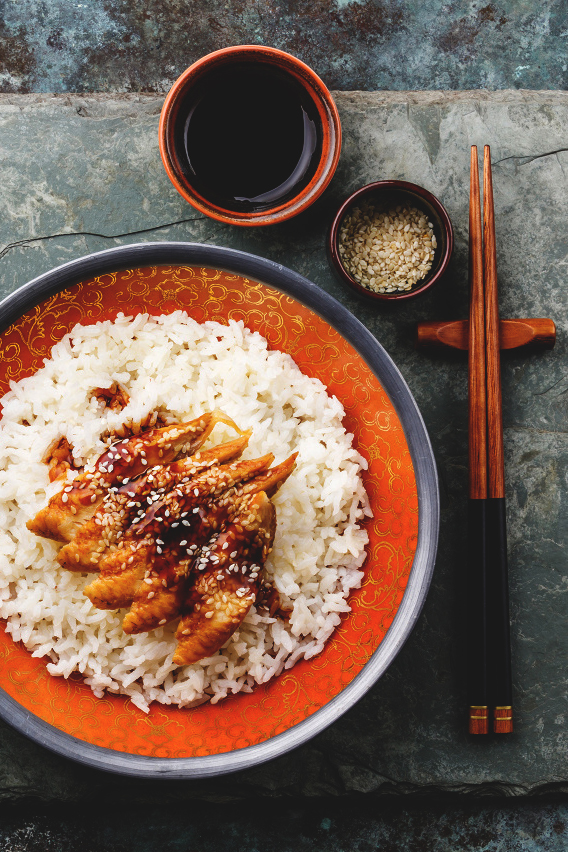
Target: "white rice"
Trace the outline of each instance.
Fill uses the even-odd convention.
[[[358,524],[369,511],[360,471],[367,467],[342,425],[344,409],[319,380],[304,376],[289,355],[269,350],[265,339],[239,322],[199,324],[182,311],[156,318],[143,315],[76,328],[52,349],[51,358],[35,375],[14,384],[2,400],[3,416],[0,426],[0,617],[7,619],[6,630],[38,657],[46,657],[50,674],[66,677],[78,671],[99,698],[106,691],[128,695],[136,706],[147,712],[150,702],[191,706],[242,691],[248,692],[305,658],[318,654],[349,608],[348,593],[361,584],[367,534]],[[292,608],[289,622],[251,610],[240,628],[218,654],[186,667],[173,667],[175,624],[130,637],[120,629],[124,611],[98,611],[81,591],[94,575],[70,573],[56,563],[57,545],[28,531],[25,525],[61,486],[50,482],[43,455],[54,438],[67,437],[79,465],[103,452],[102,434],[128,421],[139,421],[158,408],[180,421],[188,420],[219,407],[243,429],[254,429],[245,459],[273,452],[276,464],[298,450],[297,468],[273,499],[277,514],[277,538],[265,569],[278,589],[283,604]],[[116,381],[125,386],[131,398],[124,411],[112,412],[90,395],[91,389],[109,387]],[[218,424],[208,445],[231,439],[235,433]]]

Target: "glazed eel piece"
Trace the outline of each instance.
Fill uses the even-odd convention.
[[[237,458],[242,454],[252,434],[250,431],[231,441],[162,466],[152,467],[145,475],[109,490],[93,516],[83,524],[73,539],[59,551],[58,562],[70,571],[87,572],[99,571],[99,562],[110,552],[116,548],[123,533],[132,523],[142,507],[147,507],[149,495],[163,495],[178,484],[187,482],[201,471]]]
[[[171,425],[157,429],[151,429],[139,435],[123,439],[113,444],[90,466],[86,466],[71,483],[64,484],[60,491],[51,497],[47,505],[35,517],[27,522],[28,529],[37,535],[62,542],[70,542],[84,523],[93,517],[111,487],[123,484],[145,472],[150,467],[172,461],[179,455],[191,455],[203,445],[215,424],[222,419],[227,422],[228,418],[220,412],[209,412],[187,423]]]
[[[236,519],[260,492],[273,496],[293,470],[297,453],[284,462],[247,482],[231,488],[221,494],[214,502],[200,506],[187,517],[188,524],[174,529],[170,527],[161,534],[160,543],[146,562],[144,576],[139,582],[130,610],[123,620],[123,630],[129,634],[149,631],[178,617],[187,600],[191,583],[197,579],[198,572],[196,568],[200,563],[209,543],[227,526],[236,523]]]
[[[159,495],[156,501],[149,495],[149,509],[127,529],[120,540],[118,548],[101,560],[99,576],[83,591],[95,606],[101,609],[117,609],[130,605],[152,559],[163,551],[163,536],[169,528],[190,527],[189,515],[198,513],[200,505],[211,502],[222,493],[243,480],[249,479],[269,467],[274,458],[271,453],[258,459],[247,461],[240,461],[213,467],[186,482],[181,482],[164,496]]]
[[[203,549],[196,566],[196,576],[186,603],[187,613],[182,616],[176,632],[178,643],[173,659],[175,665],[188,665],[210,656],[219,650],[239,626],[255,601],[261,585],[264,564],[273,544],[276,522],[274,506],[265,492],[261,491],[246,499],[232,523],[227,526],[208,547]]]

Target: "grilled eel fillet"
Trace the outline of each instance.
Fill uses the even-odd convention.
[[[190,528],[189,515],[198,513],[200,505],[211,502],[226,490],[268,468],[274,457],[272,453],[255,460],[234,462],[230,464],[212,467],[185,483],[180,483],[164,496],[151,504],[140,520],[135,521],[122,536],[117,549],[113,551],[100,562],[100,575],[83,591],[99,609],[114,609],[129,606],[152,558],[163,551],[163,536],[170,527],[176,530],[179,526]]]
[[[26,524],[28,529],[37,535],[63,542],[71,541],[84,523],[93,517],[109,488],[129,481],[141,474],[148,468],[173,461],[180,454],[186,455],[195,453],[207,438],[215,424],[221,420],[228,422],[228,418],[221,412],[215,411],[203,415],[190,422],[147,431],[139,435],[121,440],[111,445],[96,461],[92,467],[85,467],[71,483],[66,485],[50,499],[48,505]]]
[[[233,521],[207,548],[203,548],[195,569],[196,577],[186,604],[190,611],[182,617],[176,632],[178,643],[172,662],[178,665],[189,665],[217,652],[231,636],[241,623],[256,599],[262,580],[262,569],[273,544],[276,522],[274,506],[265,492],[261,491],[247,498]]]
[[[294,469],[295,454],[283,463],[258,475],[251,480],[225,491],[211,504],[199,507],[198,512],[192,512],[188,517],[189,524],[162,532],[159,542],[145,563],[145,572],[142,578],[142,565],[139,570],[139,582],[129,611],[122,622],[125,633],[138,633],[151,630],[179,616],[187,596],[190,584],[197,576],[195,566],[202,560],[203,549],[211,539],[229,524],[238,523],[235,519],[260,491],[272,497]]]
[[[99,571],[99,562],[110,551],[115,549],[120,538],[143,506],[146,508],[149,495],[164,494],[176,485],[184,482],[206,469],[237,458],[242,454],[253,432],[249,431],[237,438],[213,448],[162,466],[153,467],[144,475],[135,480],[108,491],[102,503],[91,518],[83,524],[73,539],[59,551],[58,560],[63,567],[73,571],[83,572]]]

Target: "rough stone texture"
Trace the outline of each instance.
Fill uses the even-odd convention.
[[[0,92],[166,91],[187,66],[209,51],[236,44],[268,44],[292,53],[313,66],[329,86],[338,89],[434,89],[500,88],[566,89],[568,84],[568,67],[566,59],[566,12],[564,0],[543,0],[539,3],[513,0],[317,0],[176,0],[90,0],[80,3],[63,0],[0,0]]]
[[[143,809],[113,805],[105,809],[103,820],[97,809],[71,812],[66,805],[38,806],[35,802],[0,809],[0,845],[5,852],[157,852],[256,852],[261,849],[275,852],[397,852],[565,852],[568,842],[568,804],[556,800],[480,802],[449,799],[410,802],[362,798],[358,799],[276,802],[226,804],[221,807],[200,803],[197,809],[168,805],[152,805]]]
[[[451,791],[513,795],[568,787],[566,677],[568,643],[567,496],[568,469],[565,276],[568,264],[568,94],[506,92],[499,94],[459,93],[337,93],[346,141],[338,171],[325,197],[305,215],[272,229],[237,229],[202,218],[177,195],[161,168],[156,135],[161,99],[151,96],[95,97],[3,96],[0,102],[2,245],[0,249],[0,294],[7,294],[40,272],[86,253],[119,244],[148,240],[195,240],[236,247],[277,260],[306,275],[352,310],[387,348],[402,371],[425,417],[439,466],[442,503],[440,551],[431,592],[417,628],[391,668],[366,698],[323,734],[295,753],[245,773],[205,782],[160,784],[125,780],[75,766],[38,748],[4,726],[0,727],[0,797],[12,799],[31,794],[49,800],[162,801],[192,798],[227,799],[254,796],[335,796],[351,793]],[[413,350],[413,332],[417,319],[454,319],[467,315],[467,223],[469,144],[492,144],[502,316],[552,316],[559,326],[555,351],[534,356],[507,354],[503,362],[516,722],[515,735],[470,741],[465,733],[461,598],[467,483],[466,363],[460,354],[427,357]],[[351,189],[380,177],[404,178],[426,186],[444,202],[454,223],[457,243],[450,272],[436,290],[403,306],[377,307],[347,292],[332,276],[325,259],[324,239],[332,212]]]

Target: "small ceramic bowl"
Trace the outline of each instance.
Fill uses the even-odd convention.
[[[159,128],[160,153],[168,176],[179,193],[197,210],[219,221],[242,226],[268,225],[284,221],[302,212],[322,194],[334,174],[339,158],[341,143],[341,129],[338,111],[324,83],[307,65],[294,57],[277,49],[261,46],[236,46],[214,52],[198,60],[181,75],[167,95],[161,114]],[[261,209],[255,209],[255,204],[249,204],[247,209],[235,209],[235,205],[219,200],[219,193],[208,192],[207,187],[198,181],[189,163],[188,138],[191,128],[189,116],[193,114],[192,98],[200,98],[215,86],[224,85],[217,82],[227,71],[241,73],[243,68],[266,71],[266,76],[285,80],[298,91],[304,107],[312,117],[316,143],[305,177],[272,203],[268,200]],[[224,126],[222,113],[215,122],[210,138],[235,139],[237,135],[250,134],[252,140],[256,138],[252,128],[228,123]],[[223,79],[232,80],[231,73]],[[180,133],[185,141],[180,144]],[[208,124],[205,133],[210,134]]]
[[[437,198],[425,189],[415,184],[398,180],[386,180],[368,184],[351,194],[341,206],[335,216],[328,237],[328,253],[331,265],[341,280],[359,293],[374,300],[391,301],[408,299],[423,293],[431,288],[443,275],[448,265],[453,249],[454,238],[452,225],[446,210]],[[360,205],[365,201],[373,203],[378,207],[389,209],[401,204],[405,204],[423,211],[432,223],[437,244],[431,269],[424,278],[416,283],[410,290],[378,293],[362,285],[348,272],[343,264],[339,250],[339,236],[344,219],[353,208]]]

